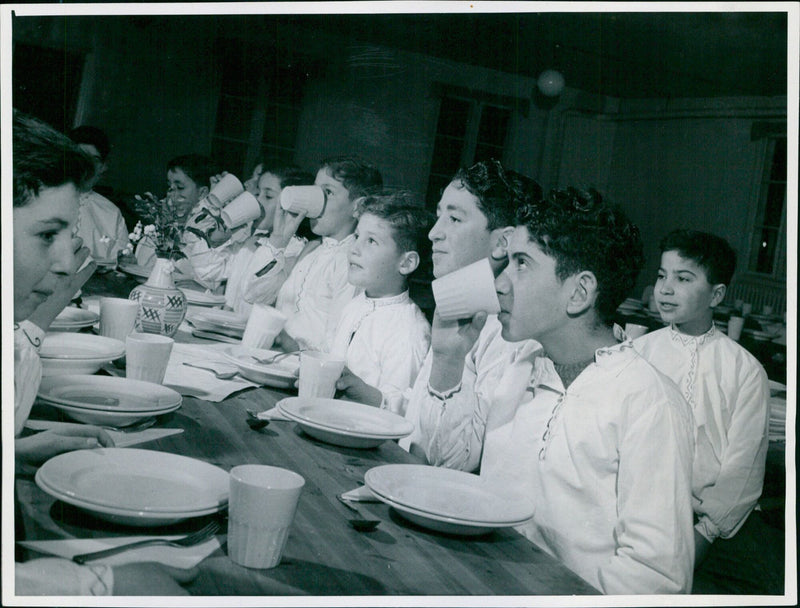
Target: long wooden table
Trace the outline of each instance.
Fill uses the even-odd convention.
[[[274,421],[258,432],[248,428],[245,409],[267,410],[292,392],[260,387],[240,392],[217,404],[185,396],[181,409],[160,419],[158,426],[182,428],[185,432],[145,444],[140,447],[198,458],[227,470],[239,464],[258,463],[289,468],[307,480],[281,563],[275,569],[257,570],[238,566],[227,557],[223,526],[222,547],[200,564],[200,576],[186,588],[194,595],[230,595],[243,596],[308,594],[320,596],[357,595],[582,595],[598,593],[593,587],[509,527],[478,537],[452,536],[419,528],[383,503],[360,503],[361,510],[382,520],[375,532],[358,532],[349,525],[350,512],[335,497],[362,484],[366,470],[385,463],[415,463],[419,461],[390,440],[371,450],[344,448],[320,442],[304,434],[294,422]],[[18,478],[16,487],[28,539],[178,533],[199,527],[203,521],[190,521],[166,528],[140,529],[112,525],[54,499],[39,489],[30,478]],[[35,409],[32,416],[49,414]]]

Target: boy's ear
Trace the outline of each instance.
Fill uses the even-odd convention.
[[[420,262],[420,257],[417,251],[408,251],[403,253],[403,254],[398,265],[398,269],[400,273],[407,276],[416,270]]]
[[[727,291],[727,286],[724,284],[717,284],[712,286],[712,295],[710,305],[711,308],[715,308],[717,306],[723,301]]]
[[[495,260],[502,260],[506,258],[509,239],[514,229],[513,225],[493,230],[492,233],[492,248],[490,257]]]
[[[593,272],[586,270],[578,273],[567,280],[574,284],[567,303],[567,313],[571,316],[577,316],[594,307],[597,295],[598,286],[596,277]]]

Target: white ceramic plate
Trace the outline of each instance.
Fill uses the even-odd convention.
[[[102,336],[68,332],[55,332],[46,334],[40,349],[40,355],[43,371],[43,376],[48,376],[68,374],[92,374],[99,370],[103,364],[125,355],[125,344],[121,341]]]
[[[152,265],[149,267],[141,266],[137,264],[119,263],[117,267],[119,270],[129,275],[141,278],[148,278],[153,269]]]
[[[186,297],[188,303],[194,305],[212,307],[221,305],[225,303],[225,299],[224,295],[218,295],[191,289],[184,288],[180,288]]]
[[[769,332],[762,331],[749,329],[744,329],[741,334],[749,336],[757,341],[767,341],[776,338],[777,334]]]
[[[74,332],[86,327],[90,327],[99,321],[99,316],[97,313],[72,306],[67,306],[54,320],[50,326],[49,331]]]
[[[248,380],[256,383],[278,388],[293,388],[299,373],[299,356],[295,354],[284,357],[272,364],[266,365],[257,363],[251,356],[252,355],[262,359],[270,357],[280,352],[263,349],[256,349],[243,346],[233,346],[223,350],[223,356],[236,366],[242,376]]]
[[[383,501],[410,512],[417,517],[423,517],[436,521],[486,529],[518,525],[530,519],[534,511],[533,505],[521,495],[493,484],[480,476],[446,468],[421,465],[385,465],[369,469],[365,476],[365,485]]]
[[[387,440],[398,439],[408,436],[413,430],[413,423],[398,415],[379,408],[348,401],[332,399],[291,397],[278,402],[277,406],[282,413],[299,424],[306,433],[322,441],[346,447],[363,448],[375,447]]]
[[[248,318],[234,312],[215,309],[207,309],[192,314],[186,318],[193,326],[202,331],[218,332],[228,336],[241,338],[247,323]]]
[[[65,453],[50,459],[36,471],[35,481],[42,490],[60,500],[91,512],[101,518],[130,525],[166,525],[180,520],[216,512],[226,507],[229,493],[229,474],[221,468],[196,459],[164,452],[131,448],[101,448],[93,450],[81,450]]]

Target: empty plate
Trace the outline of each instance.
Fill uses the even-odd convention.
[[[394,413],[375,407],[349,401],[332,399],[291,397],[280,401],[277,405],[279,409],[285,416],[298,423],[307,434],[325,442],[346,447],[363,448],[375,447],[388,440],[398,439],[408,436],[414,429],[413,423]]]
[[[241,338],[247,323],[248,318],[236,312],[214,309],[209,309],[196,312],[186,318],[193,326],[202,331],[208,331],[220,333],[227,336]]]
[[[205,306],[210,307],[222,305],[225,303],[225,299],[224,295],[219,295],[200,291],[186,288],[181,288],[181,290],[184,294],[188,303],[198,306]]]
[[[92,374],[99,370],[103,364],[125,355],[125,345],[122,341],[102,336],[97,336],[89,334],[56,332],[46,334],[39,352],[43,370],[43,376],[70,374]]]
[[[277,355],[281,352],[263,349],[256,349],[243,346],[233,346],[225,349],[222,356],[235,365],[243,377],[255,383],[278,388],[293,388],[299,372],[299,356],[294,354],[283,357],[270,364],[260,364],[253,357],[264,359]]]
[[[188,518],[214,513],[226,508],[229,491],[229,474],[221,468],[196,459],[164,452],[131,448],[101,448],[68,452],[50,459],[36,471],[35,481],[42,490],[58,499],[90,512],[103,519],[135,526],[165,525]]]
[[[54,320],[50,326],[49,331],[70,332],[75,332],[83,328],[90,327],[99,321],[99,316],[97,313],[72,306],[67,306]]]

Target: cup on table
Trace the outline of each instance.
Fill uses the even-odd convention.
[[[280,198],[281,207],[287,211],[296,214],[304,212],[308,218],[316,218],[321,216],[323,212],[326,200],[325,192],[318,186],[314,185],[307,185],[303,186],[287,186],[282,190]]]
[[[100,316],[99,329],[100,335],[116,339],[125,342],[128,335],[133,331],[139,307],[139,303],[135,301],[123,298],[101,297],[99,306]]]
[[[495,278],[488,258],[485,258],[433,280],[431,285],[436,305],[436,312],[442,320],[447,321],[469,318],[481,310],[493,315],[501,311],[494,284]]]
[[[228,202],[244,191],[244,188],[240,180],[234,175],[230,174],[226,174],[212,187],[207,197],[208,201],[217,208],[221,208]]]
[[[287,321],[287,317],[272,306],[257,303],[252,306],[242,338],[242,345],[251,348],[267,349],[271,347],[275,339],[283,328]]]
[[[752,313],[753,305],[750,303],[743,303],[741,308],[742,316],[746,316]]]
[[[344,369],[345,361],[330,354],[318,351],[305,351],[300,353],[299,380],[298,397],[309,397],[334,398],[336,383]]]
[[[303,477],[287,469],[265,465],[238,465],[230,470],[230,489],[228,511],[228,530],[227,545],[229,558],[236,563],[249,568],[272,568],[279,564],[295,514],[298,501],[305,482]]]
[[[631,339],[635,339],[647,333],[649,329],[648,327],[643,325],[631,323],[626,323],[625,328],[625,333],[627,338]]]
[[[729,319],[727,332],[729,337],[737,342],[740,338],[744,323],[744,318],[740,316],[731,316]]]
[[[129,378],[161,384],[163,381],[174,343],[173,339],[162,335],[134,332],[126,337],[126,377]]]
[[[229,203],[225,206],[221,212],[221,216],[227,227],[231,229],[241,226],[260,217],[261,213],[261,206],[255,196],[250,193],[245,191],[238,195]]]
[[[764,305],[762,309],[762,314],[765,316],[771,316],[774,310],[772,305]]]

